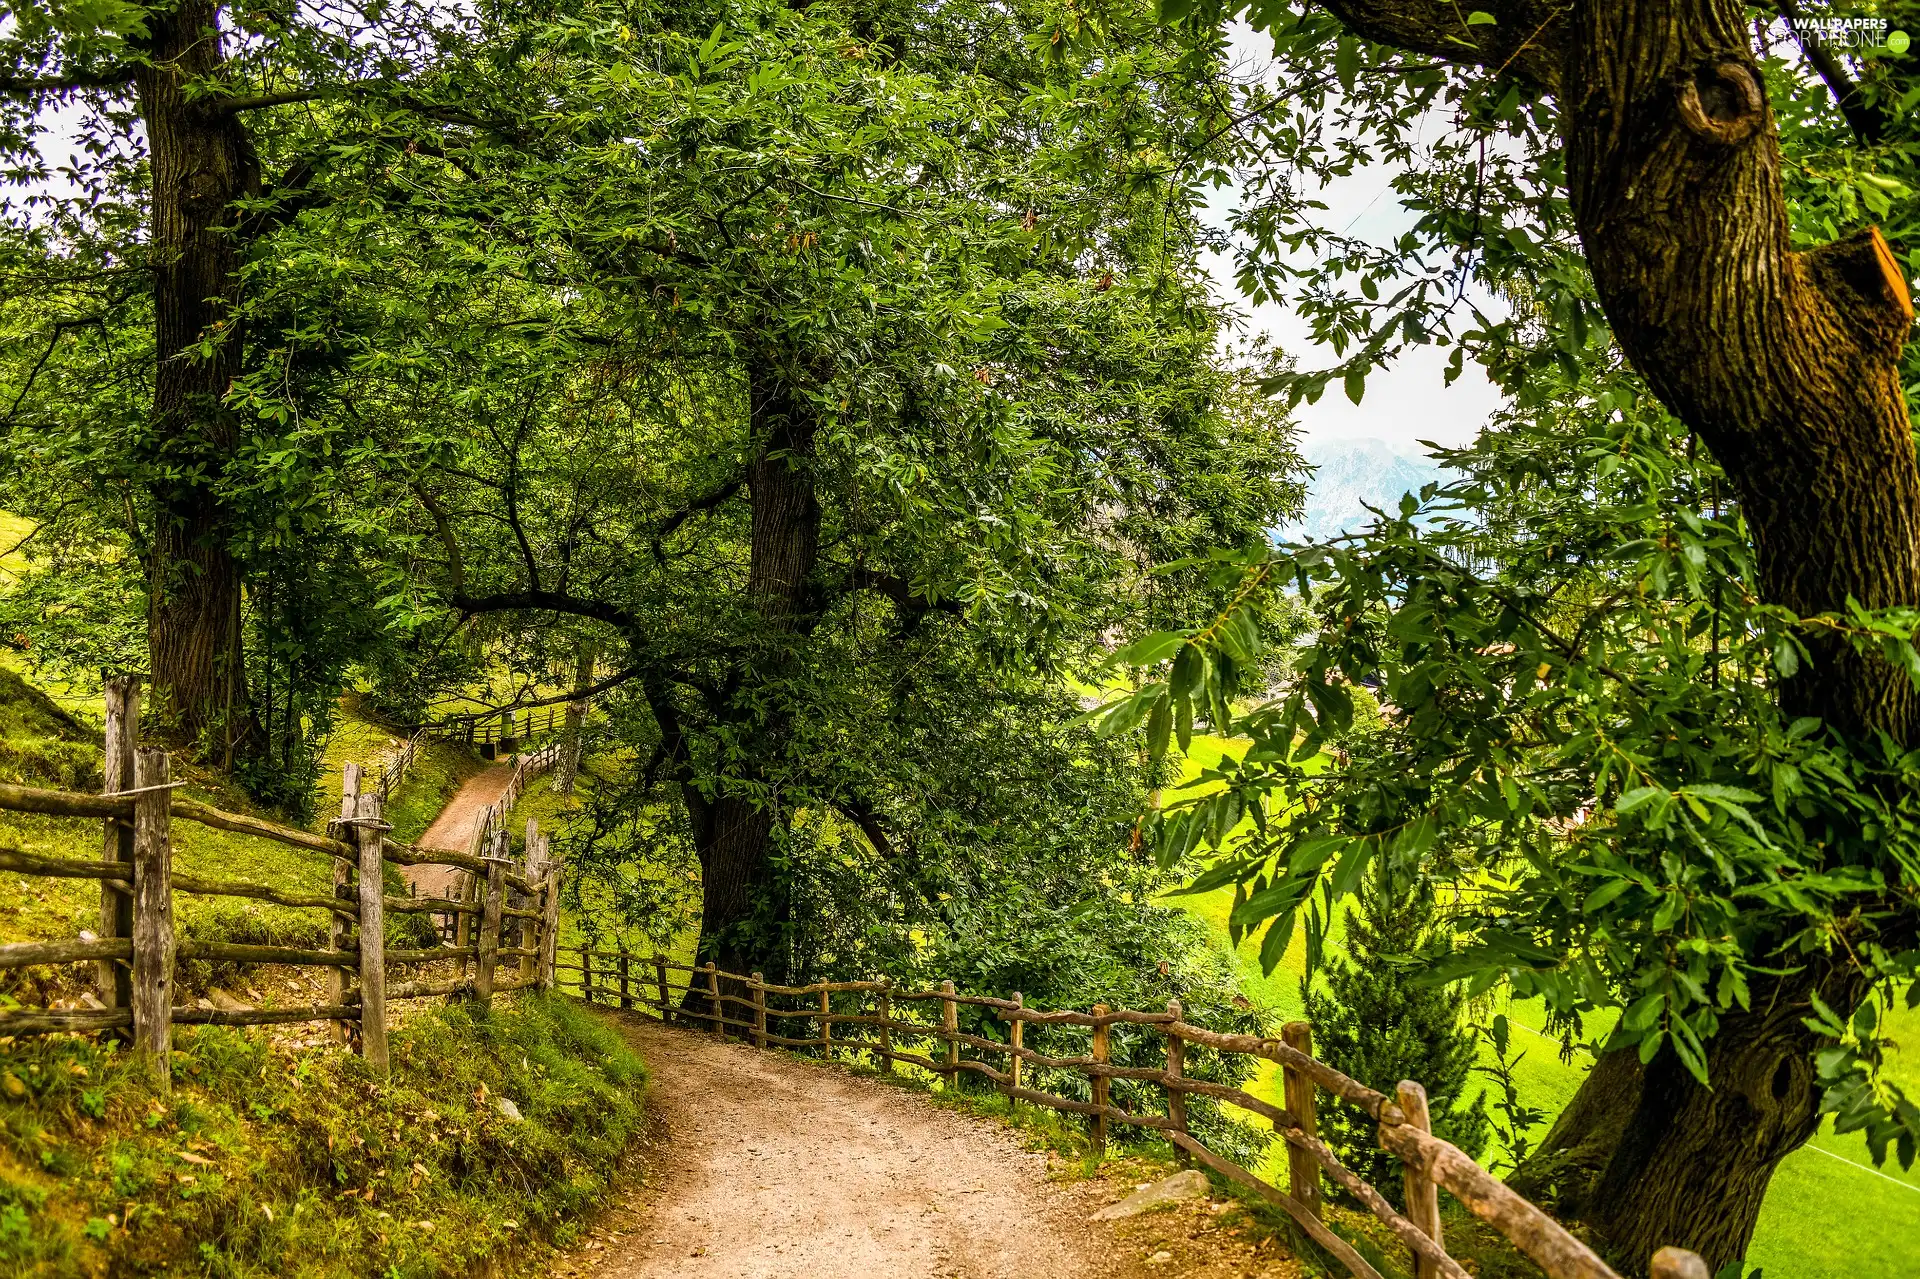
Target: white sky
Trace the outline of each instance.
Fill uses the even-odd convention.
[[[1315,405],[1301,404],[1295,412],[1304,441],[1375,437],[1407,453],[1420,453],[1419,439],[1455,446],[1469,442],[1500,401],[1499,393],[1471,359],[1451,387],[1445,385],[1444,370],[1451,353],[1446,347],[1412,347],[1393,364],[1368,376],[1362,404],[1352,405],[1336,380]],[[1389,188],[1393,172],[1379,165],[1330,183],[1316,194],[1329,207],[1319,214],[1324,226],[1383,244],[1411,226],[1414,219]],[[1249,335],[1264,332],[1305,371],[1335,366],[1341,359],[1330,348],[1313,344],[1307,324],[1287,306],[1268,304],[1253,308],[1238,292],[1229,256],[1207,255],[1206,265],[1214,280],[1216,296],[1233,303],[1247,318]],[[1237,56],[1264,62],[1271,52],[1267,39],[1238,22],[1231,38]],[[1237,190],[1222,190],[1213,203],[1222,223],[1240,197]],[[1496,305],[1483,297],[1482,308]]]

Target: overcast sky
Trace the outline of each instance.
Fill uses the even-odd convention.
[[[1499,404],[1499,394],[1472,360],[1450,388],[1443,373],[1451,352],[1444,347],[1413,347],[1394,364],[1369,376],[1361,405],[1351,404],[1336,380],[1315,405],[1301,404],[1296,415],[1306,441],[1376,437],[1407,453],[1419,453],[1418,439],[1454,445],[1467,443]],[[1389,188],[1393,173],[1382,165],[1331,183],[1317,194],[1329,207],[1318,214],[1324,226],[1383,244],[1409,228],[1415,220]],[[1265,332],[1305,370],[1332,367],[1340,359],[1330,348],[1313,344],[1306,324],[1286,306],[1251,306],[1236,287],[1230,256],[1208,255],[1207,266],[1214,279],[1217,296],[1234,304],[1248,319],[1248,334]],[[1237,55],[1264,62],[1272,49],[1266,38],[1237,23],[1233,41]],[[1238,200],[1238,191],[1222,190],[1213,202],[1215,216],[1223,222]]]

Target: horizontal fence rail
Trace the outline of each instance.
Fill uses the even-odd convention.
[[[471,848],[475,855],[491,845],[497,834],[505,831],[507,818],[532,780],[558,763],[569,743],[557,741],[535,751],[523,753],[517,756],[507,784],[500,797],[477,816]]]
[[[92,861],[0,848],[0,870],[31,876],[98,880],[102,889],[98,934],[0,945],[0,969],[89,962],[95,964],[99,1008],[0,1010],[0,1036],[71,1031],[130,1030],[134,1052],[160,1089],[167,1089],[172,1024],[250,1025],[326,1020],[378,1069],[386,1070],[387,1001],[439,996],[489,1001],[494,994],[553,986],[562,865],[531,821],[521,857],[513,858],[507,831],[495,821],[483,855],[415,848],[390,838],[383,807],[418,747],[418,735],[374,774],[346,765],[340,815],[323,835],[224,810],[177,795],[165,751],[138,747],[139,687],[130,679],[116,679],[107,688],[105,787],[101,795],[0,784],[0,809],[103,822],[103,858]],[[171,825],[179,819],[329,856],[332,882],[310,888],[203,877],[174,869]],[[173,1004],[175,965],[185,959],[325,968],[328,992],[324,1003],[281,1008],[206,1009]],[[174,896],[182,894],[240,897],[326,913],[330,932],[324,949],[205,941],[175,936]],[[440,865],[460,872],[447,896],[398,895],[385,890],[385,866]],[[387,940],[387,914],[435,915],[445,941],[432,947],[394,946]],[[389,980],[389,975],[430,964],[450,965],[453,977]]]
[[[756,1046],[814,1050],[827,1058],[861,1052],[886,1073],[902,1062],[939,1075],[951,1085],[963,1075],[982,1077],[1010,1100],[1087,1116],[1093,1148],[1104,1154],[1110,1123],[1151,1131],[1169,1142],[1183,1162],[1200,1164],[1281,1209],[1357,1279],[1382,1279],[1375,1267],[1325,1223],[1321,1178],[1331,1180],[1387,1227],[1415,1258],[1416,1279],[1469,1279],[1469,1272],[1446,1251],[1436,1192],[1443,1188],[1475,1215],[1497,1229],[1553,1279],[1620,1279],[1616,1272],[1548,1214],[1504,1185],[1463,1151],[1431,1133],[1425,1089],[1415,1081],[1401,1081],[1391,1097],[1352,1079],[1313,1056],[1309,1023],[1289,1023],[1278,1038],[1218,1033],[1188,1022],[1177,1000],[1161,1012],[1095,1007],[1090,1011],[1029,1009],[1018,994],[1009,999],[960,993],[949,980],[935,989],[902,989],[886,979],[779,985],[748,975],[583,945],[555,964],[555,983],[588,1001],[704,1025],[715,1037],[732,1033]],[[1209,1149],[1189,1131],[1187,1099],[1207,1097],[1266,1120],[1286,1146],[1289,1185],[1285,1191]],[[1404,1212],[1343,1164],[1318,1135],[1316,1107],[1322,1092],[1358,1108],[1377,1122],[1380,1145],[1400,1158],[1405,1168]],[[1285,1105],[1277,1106],[1230,1085],[1191,1078],[1185,1068],[1189,1045],[1273,1062],[1281,1067]],[[1164,1067],[1127,1066],[1111,1061],[1111,1032],[1115,1025],[1137,1026],[1164,1040]],[[1028,1025],[1085,1030],[1088,1048],[1084,1055],[1049,1055],[1024,1046]],[[1654,1279],[1705,1279],[1705,1265],[1692,1253],[1668,1247],[1654,1257]],[[1158,1090],[1163,1111],[1152,1113],[1115,1104],[1110,1089],[1116,1079]],[[1084,1080],[1089,1101],[1030,1086],[1030,1069],[1069,1073]],[[959,1008],[981,1007],[1005,1027],[1005,1041],[960,1031]],[[906,1016],[913,1007],[925,1010],[925,1020]]]

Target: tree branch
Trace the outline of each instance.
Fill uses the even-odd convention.
[[[896,857],[896,851],[877,813],[869,803],[857,796],[848,796],[833,800],[834,807],[849,819],[860,829],[876,852],[884,859],[891,860]]]
[[[744,467],[735,476],[665,517],[656,525],[652,535],[652,545],[656,559],[664,558],[661,546],[663,541],[694,515],[713,510],[738,493],[747,483],[748,471]]]
[[[1550,93],[1559,89],[1561,44],[1568,5],[1550,0],[1479,0],[1470,6],[1449,0],[1325,0],[1322,6],[1355,33],[1377,43],[1462,65],[1475,65],[1514,75]],[[1484,10],[1496,17],[1493,23],[1467,24],[1469,10]]]
[[[0,76],[0,95],[21,97],[78,92],[93,89],[129,88],[135,71],[131,66],[117,65],[95,72],[75,72],[60,76],[44,77]]]
[[[456,599],[465,589],[465,572],[463,558],[444,508],[435,497],[420,484],[416,483],[411,487],[435,523],[437,533],[447,554],[452,591]]]
[[[530,709],[585,700],[625,683],[646,673],[650,668],[644,665],[634,665],[593,684],[558,695],[529,700],[514,699],[506,703],[448,716],[446,722],[484,718],[504,711]]]
[[[916,621],[930,611],[940,611],[956,616],[964,616],[965,608],[958,600],[950,599],[932,600],[914,591],[910,583],[901,577],[866,568],[857,568],[850,573],[850,587],[856,590],[870,590],[883,595],[892,601],[901,612]]]
[[[548,611],[601,621],[615,628],[636,647],[640,645],[643,635],[641,623],[631,612],[609,603],[546,590],[524,590],[477,596],[453,593],[449,602],[465,616],[514,611]]]

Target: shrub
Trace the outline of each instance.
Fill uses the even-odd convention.
[[[1315,1056],[1366,1085],[1390,1092],[1402,1078],[1420,1082],[1427,1091],[1434,1132],[1477,1158],[1484,1149],[1491,1131],[1483,1095],[1465,1102],[1477,1057],[1477,1037],[1460,1021],[1465,996],[1457,989],[1422,982],[1423,964],[1414,958],[1435,944],[1438,918],[1432,898],[1416,886],[1402,887],[1375,879],[1361,888],[1358,910],[1346,912],[1346,958],[1332,957],[1322,970],[1325,990],[1315,989],[1311,977],[1303,982],[1303,997],[1315,1036]],[[1398,1160],[1378,1147],[1375,1123],[1357,1108],[1336,1104],[1326,1107],[1322,1120],[1323,1136],[1349,1167],[1397,1204],[1403,1195]]]

